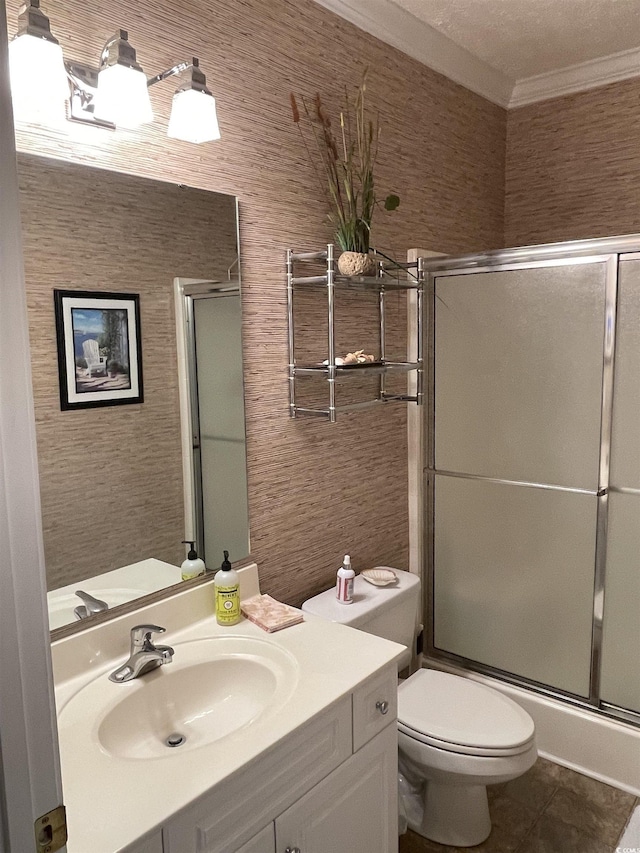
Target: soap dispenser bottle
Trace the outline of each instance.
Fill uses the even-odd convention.
[[[353,601],[353,588],[355,575],[355,571],[352,569],[350,556],[347,553],[344,557],[341,567],[337,570],[336,593],[336,597],[339,603],[346,604],[351,604]]]
[[[239,578],[228,559],[229,552],[224,550],[224,559],[219,570],[214,577],[215,601],[215,611],[217,623],[223,626],[229,626],[237,624],[241,618],[239,587]]]
[[[182,580],[189,580],[205,573],[206,569],[204,561],[198,557],[195,547],[195,541],[183,540],[183,544],[188,544],[190,547],[187,557],[181,565],[181,574]]]

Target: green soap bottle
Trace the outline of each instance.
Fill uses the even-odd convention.
[[[225,550],[223,562],[220,569],[214,577],[215,601],[215,612],[217,623],[222,626],[229,626],[237,624],[241,619],[239,587],[239,578],[228,559],[229,552]]]

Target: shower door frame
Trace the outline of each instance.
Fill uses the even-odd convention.
[[[610,455],[613,406],[613,386],[615,367],[615,345],[617,318],[617,299],[620,261],[640,259],[640,234],[626,236],[576,241],[492,251],[464,256],[423,260],[425,275],[425,300],[424,345],[427,361],[424,440],[422,444],[422,499],[426,521],[423,525],[423,551],[426,564],[426,581],[424,585],[425,649],[427,658],[492,677],[640,727],[640,714],[604,701],[600,697],[605,585]],[[514,482],[488,477],[439,471],[435,466],[435,281],[437,277],[584,264],[605,263],[605,322],[602,365],[602,386],[598,490],[560,487],[562,491],[594,495],[597,500],[596,537],[589,694],[586,698],[438,648],[434,644],[435,518],[435,474],[461,477],[496,483]],[[558,489],[545,484],[520,482],[520,485],[545,489]]]

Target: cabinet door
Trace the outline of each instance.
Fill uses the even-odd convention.
[[[251,839],[301,796],[323,780],[352,755],[352,697],[348,695],[297,729],[273,748],[268,750],[171,819],[163,828],[164,853],[229,853],[238,849],[238,845]]]
[[[277,853],[283,853],[288,848],[297,848],[303,853],[396,853],[398,848],[397,821],[397,738],[395,725],[390,725],[275,820]]]
[[[274,824],[271,823],[236,851],[236,853],[275,853],[275,843]]]
[[[161,831],[147,838],[143,841],[139,841],[127,847],[125,853],[163,853],[163,845]]]

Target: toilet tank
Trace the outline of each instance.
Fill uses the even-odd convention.
[[[402,570],[393,569],[399,579],[396,584],[382,587],[373,585],[360,576],[355,576],[353,603],[346,605],[337,601],[334,587],[302,603],[302,610],[334,622],[338,622],[405,645],[408,650],[398,663],[398,668],[402,669],[410,664],[416,631],[420,593],[420,580],[418,576]]]

